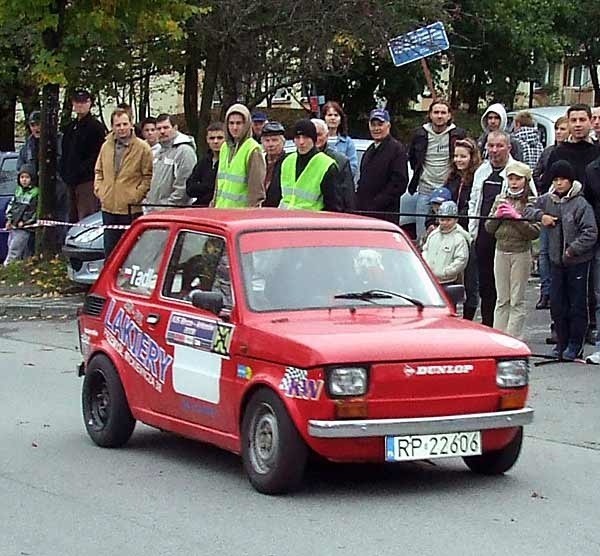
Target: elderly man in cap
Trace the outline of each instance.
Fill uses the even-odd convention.
[[[268,120],[266,113],[259,111],[253,112],[251,117],[252,123],[252,136],[254,140],[260,143],[262,133],[263,129],[266,124]]]
[[[317,149],[317,129],[310,119],[302,119],[295,124],[293,131],[297,152],[287,156],[281,166],[281,186],[282,198],[280,204],[280,208],[290,209],[340,212],[340,206],[337,189],[338,175],[337,165],[333,159]]]
[[[364,211],[371,215],[397,224],[399,220],[398,213],[400,205],[400,198],[407,188],[408,180],[407,154],[403,145],[390,135],[391,127],[390,116],[387,110],[381,109],[375,109],[370,112],[369,119],[369,130],[374,142],[366,151],[361,162],[360,175],[356,195],[356,207],[358,211]]]
[[[68,187],[70,200],[69,213],[70,221],[75,222],[99,210],[99,203],[94,193],[94,170],[96,161],[105,138],[106,132],[104,125],[91,115],[90,111],[93,101],[92,95],[87,90],[77,89],[71,97],[73,110],[78,117],[68,125],[64,131],[62,142],[62,155],[59,167],[61,175]]]
[[[36,177],[37,179],[38,167],[39,140],[41,135],[41,115],[39,111],[35,110],[30,113],[27,122],[30,133],[21,149],[20,148],[17,164],[17,169],[20,169],[23,165],[27,164],[35,170]]]
[[[278,207],[281,200],[280,176],[282,163],[286,156],[284,149],[285,141],[285,131],[284,127],[280,122],[274,121],[268,121],[262,129],[261,140],[262,147],[265,153],[266,171],[264,183],[266,198],[262,206],[269,207]]]

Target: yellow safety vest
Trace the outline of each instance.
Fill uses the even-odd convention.
[[[214,207],[218,208],[241,208],[248,207],[248,191],[247,178],[248,162],[251,155],[254,151],[260,148],[259,144],[252,138],[248,138],[241,145],[230,161],[230,146],[225,142],[221,147],[219,157],[219,161],[217,177],[217,188]]]
[[[297,153],[293,153],[284,159],[281,169],[281,188],[282,198],[279,207],[289,209],[321,211],[325,207],[321,190],[322,180],[328,170],[336,162],[321,151],[313,156],[298,178],[295,177],[296,171]]]

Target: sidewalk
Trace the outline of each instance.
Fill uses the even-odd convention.
[[[56,297],[45,297],[37,295],[32,295],[27,291],[23,291],[18,295],[13,294],[13,291],[0,288],[0,318],[18,319],[23,318],[75,318],[77,313],[78,308],[82,306],[85,293],[80,293]]]

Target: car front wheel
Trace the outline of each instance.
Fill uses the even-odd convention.
[[[477,456],[468,456],[463,458],[466,465],[475,473],[486,475],[495,475],[502,474],[511,469],[518,459],[521,449],[523,437],[523,429],[521,426],[511,442],[506,446],[499,450],[487,452]]]
[[[246,408],[242,424],[242,456],[244,467],[254,488],[263,494],[279,494],[291,491],[298,487],[303,477],[308,451],[306,445],[300,436],[281,399],[271,390],[261,389],[252,396]]]
[[[135,420],[131,413],[119,375],[110,360],[105,355],[96,355],[89,361],[84,379],[82,391],[82,407],[85,426],[90,437],[98,446],[114,448],[124,445],[129,439],[135,427]]]

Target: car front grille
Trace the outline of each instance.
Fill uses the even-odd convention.
[[[83,261],[80,259],[74,258],[72,257],[68,259],[71,266],[76,272],[80,270],[81,269],[83,265]]]
[[[82,312],[89,315],[94,316],[100,316],[106,301],[104,297],[92,294],[85,296],[83,308]]]

